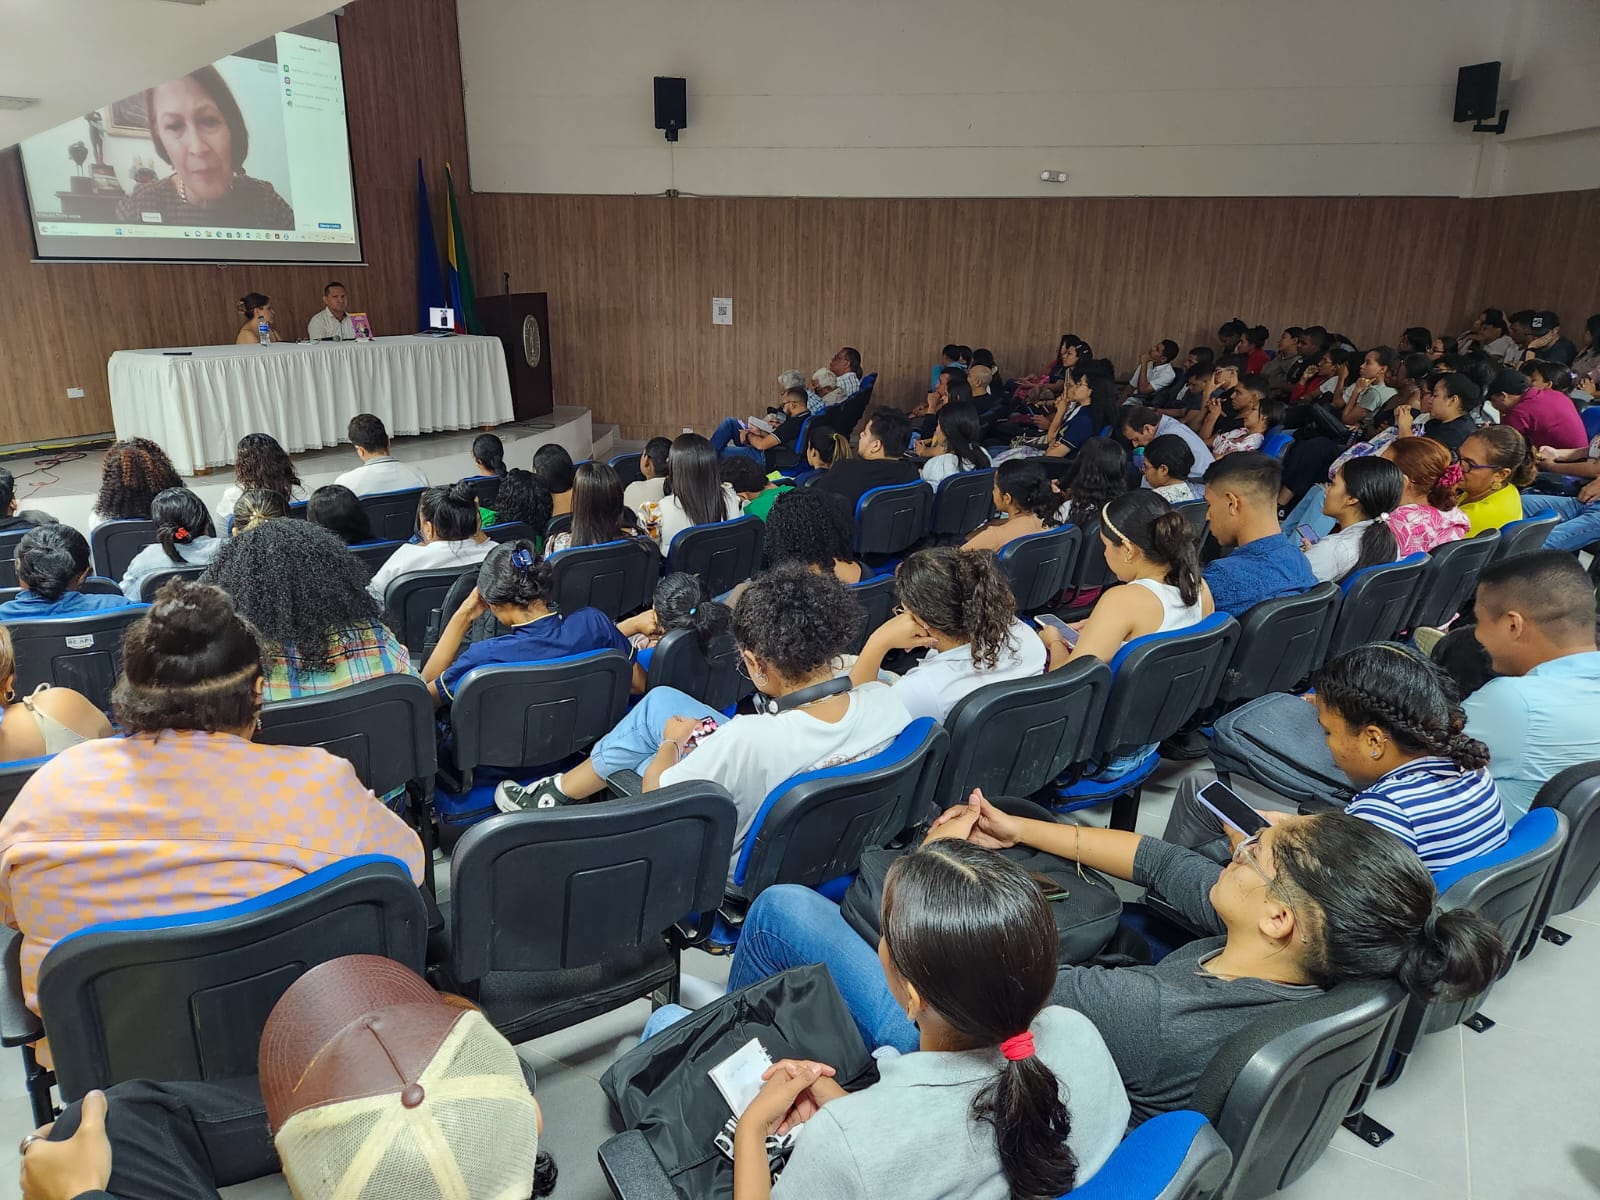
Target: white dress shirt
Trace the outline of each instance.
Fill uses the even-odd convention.
[[[337,338],[345,340],[353,340],[357,337],[354,326],[349,314],[345,315],[342,320],[335,319],[331,311],[325,308],[310,320],[307,329],[308,337],[313,341]]]
[[[416,467],[399,461],[388,454],[369,459],[357,467],[338,476],[335,482],[348,488],[359,497],[381,493],[430,486],[427,477]]]

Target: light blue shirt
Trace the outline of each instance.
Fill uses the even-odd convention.
[[[160,544],[147,545],[136,554],[130,563],[120,583],[124,596],[130,600],[138,601],[143,583],[151,576],[184,566],[209,565],[222,544],[218,538],[201,535],[186,543],[175,543],[176,550],[182,557],[182,563],[174,562]]]
[[[1600,650],[1564,656],[1539,665],[1521,677],[1497,677],[1465,699],[1466,733],[1488,745],[1491,754],[1490,771],[1497,783],[1509,824],[1528,811],[1541,785],[1566,768],[1600,758],[1600,724],[1594,717],[1600,706]]]

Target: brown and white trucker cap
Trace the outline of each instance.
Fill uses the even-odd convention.
[[[408,968],[383,957],[358,955],[322,963],[297,980],[274,1007],[264,1030],[259,1055],[259,1075],[265,1105],[287,1182],[297,1200],[526,1200],[531,1193],[538,1145],[537,1108],[512,1045],[474,1007],[437,993]]]

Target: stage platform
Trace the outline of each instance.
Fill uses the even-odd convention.
[[[41,509],[85,532],[99,487],[103,450],[87,450],[85,456],[45,472],[32,468],[37,455],[7,459],[3,463],[16,477],[19,507]],[[529,469],[534,451],[547,442],[558,442],[577,460],[616,453],[613,425],[596,429],[586,408],[558,406],[549,416],[497,426],[493,430],[505,445],[507,466]],[[480,430],[425,435],[397,440],[392,447],[394,457],[422,468],[432,482],[444,483],[474,473],[471,445]],[[294,462],[306,494],[359,464],[353,449],[348,445],[294,455]],[[231,468],[220,468],[207,475],[187,478],[184,482],[213,509],[223,493],[234,481]]]

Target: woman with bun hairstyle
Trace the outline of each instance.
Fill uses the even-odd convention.
[[[151,517],[156,526],[157,544],[143,547],[132,559],[120,583],[124,595],[130,600],[139,601],[144,580],[161,572],[184,566],[204,566],[210,563],[220,546],[209,511],[197,495],[186,487],[174,487],[161,492],[152,502]]]
[[[55,941],[87,925],[132,918],[180,915],[249,900],[355,855],[388,855],[403,863],[416,883],[424,877],[419,837],[361,783],[349,761],[320,748],[255,744],[262,692],[261,647],[222,590],[176,579],[163,587],[146,615],[130,625],[124,638],[124,668],[113,693],[113,718],[126,736],[86,741],[56,754],[29,779],[0,824],[0,907],[23,936],[20,971],[26,1000],[37,1011],[38,968]]]
[[[381,604],[387,584],[401,576],[434,569],[451,568],[465,569],[483,561],[495,545],[481,530],[479,507],[470,488],[459,482],[445,487],[430,487],[423,492],[418,507],[419,542],[401,544],[373,576],[368,589]]]
[[[231,508],[230,514],[232,521],[230,537],[237,537],[258,527],[271,520],[287,518],[289,509],[288,503],[282,494],[276,491],[263,489],[250,489],[240,494]]]
[[[21,589],[16,597],[0,604],[0,621],[34,617],[70,617],[129,606],[129,600],[124,595],[105,595],[80,591],[81,584],[92,572],[89,546],[82,534],[63,523],[38,526],[25,534],[18,544],[15,555],[15,564]]]
[[[997,551],[1018,538],[1058,526],[1060,522],[1058,515],[1063,500],[1042,463],[1036,458],[1009,459],[997,468],[993,486],[993,504],[1001,515],[976,529],[961,548],[968,551],[985,550]]]
[[[699,575],[675,571],[663,577],[654,589],[652,608],[617,623],[619,631],[628,638],[636,657],[636,680],[640,685],[637,690],[643,692],[642,672],[648,668],[655,648],[667,634],[682,629],[691,630],[702,653],[709,650],[713,639],[728,631],[732,614],[729,606],[712,598]]]
[[[450,617],[422,673],[437,706],[451,703],[463,677],[475,667],[514,663],[532,663],[603,650],[617,650],[631,656],[631,646],[611,618],[593,607],[562,614],[554,609],[553,572],[531,541],[523,539],[493,546],[479,568],[477,585]],[[475,642],[463,650],[462,645],[473,622],[488,611],[510,632]]]
[[[1211,615],[1215,608],[1209,588],[1201,575],[1196,538],[1188,520],[1151,489],[1139,489],[1114,498],[1101,510],[1100,544],[1108,565],[1119,581],[1132,586],[1105,591],[1086,620],[1078,625],[1079,637],[1075,646],[1069,647],[1058,631],[1045,625],[1038,634],[1049,649],[1051,669],[1061,666],[1070,658],[1091,654],[1109,663],[1125,642],[1148,634],[1186,628]]]
[[[1504,424],[1483,426],[1461,442],[1458,459],[1464,475],[1460,489],[1460,508],[1469,520],[1470,537],[1488,529],[1498,529],[1524,516],[1519,490],[1532,484],[1537,477],[1537,465],[1524,435]]]
[[[1005,1200],[1059,1197],[1092,1178],[1115,1150],[1126,1129],[1131,1107],[1104,1038],[1086,1015],[1052,1004],[1059,952],[1055,923],[1041,889],[1024,869],[1003,856],[965,841],[972,819],[948,822],[938,837],[892,864],[883,888],[881,941],[876,955],[860,938],[844,933],[897,1018],[912,1028],[915,1054],[881,1060],[879,1082],[850,1095],[834,1081],[831,1064],[784,1059],[766,1071],[767,1083],[741,1117],[734,1138],[734,1200],[798,1197]],[[769,1134],[804,1123],[782,1176],[773,1184],[764,1143]],[[926,1130],[944,1129],[936,1167],[930,1161]],[[658,1029],[682,1012],[664,1008],[651,1022]]]
[[[137,437],[116,442],[107,449],[102,464],[101,485],[91,512],[90,531],[105,521],[123,519],[150,520],[153,498],[165,489],[182,487],[183,483],[164,450],[152,440]]]
[[[1011,586],[991,553],[944,547],[921,550],[905,559],[896,570],[895,590],[900,604],[893,616],[870,635],[849,674],[857,685],[880,679],[892,684],[895,693],[912,717],[926,716],[942,722],[960,699],[988,683],[1040,675],[1046,668],[1046,648],[1032,627],[1018,618]],[[906,673],[898,676],[882,674],[882,661],[891,651],[925,648],[930,652]]]
[[[259,345],[259,327],[264,320],[270,328],[270,342],[282,342],[275,326],[275,314],[268,296],[252,292],[245,295],[235,302],[238,314],[243,321],[235,340],[238,345]]]
[[[1389,524],[1397,543],[1397,557],[1405,557],[1417,552],[1430,552],[1440,545],[1465,538],[1471,522],[1457,505],[1457,491],[1464,477],[1463,469],[1440,443],[1425,437],[1399,438],[1383,449],[1380,456],[1398,465],[1403,477],[1400,505],[1390,512]]]
[[[54,754],[90,739],[108,737],[113,733],[110,723],[91,701],[71,689],[42,682],[26,696],[17,698],[15,655],[9,631],[0,624],[0,763],[12,763]]]

